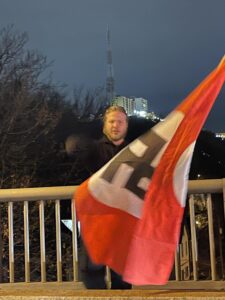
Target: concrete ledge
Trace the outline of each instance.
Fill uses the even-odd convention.
[[[166,285],[160,285],[162,286],[156,285],[134,286],[133,285],[133,289],[137,289],[158,290],[194,290],[215,290],[213,291],[220,290],[224,290],[225,292],[225,281],[215,281],[211,280],[197,281],[192,280],[190,281],[174,281],[170,280]]]
[[[193,300],[197,299],[202,300],[225,300],[225,291],[205,290],[159,290],[137,289],[137,287],[133,290],[85,290],[81,282],[67,282],[59,283],[57,282],[47,283],[26,283],[4,284],[0,284],[0,300],[72,300],[98,300],[144,300],[148,299],[155,300]]]

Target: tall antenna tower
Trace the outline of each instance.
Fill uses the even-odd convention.
[[[107,69],[106,88],[106,93],[107,105],[110,105],[115,95],[114,89],[115,85],[113,70],[112,59],[112,58],[111,39],[110,34],[109,26],[107,26]]]

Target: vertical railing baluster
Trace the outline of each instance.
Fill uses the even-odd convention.
[[[224,216],[224,220],[225,218],[225,178],[223,178],[222,181],[222,186],[223,200],[223,204]],[[224,265],[224,261],[222,257],[221,261],[222,275],[223,281],[225,278]],[[223,232],[225,232],[225,229],[224,228],[220,228],[220,232],[222,236],[223,235]],[[223,251],[221,246],[221,251],[222,249],[221,254]],[[221,241],[222,239],[222,238],[221,236]],[[222,242],[221,245],[222,247]]]
[[[24,252],[25,258],[25,282],[30,282],[30,255],[29,238],[29,208],[28,201],[24,201],[24,248],[25,254]]]
[[[3,224],[1,223],[3,218],[2,205],[0,205],[0,283],[4,282],[3,281],[3,250],[4,246],[3,239],[3,235],[4,231]]]
[[[180,267],[180,259],[179,248],[179,244],[175,254],[175,277],[176,281],[177,281],[181,280],[181,276],[179,275],[181,275],[180,272],[181,274]]]
[[[225,178],[222,179],[223,193],[223,201],[224,215],[224,220],[225,218]]]
[[[78,243],[77,226],[76,213],[75,208],[75,204],[73,200],[71,200],[71,205],[72,223],[72,242],[73,248],[72,246],[73,252],[73,279],[74,281],[78,281]]]
[[[207,194],[207,203],[208,221],[209,240],[210,252],[210,258],[211,270],[211,274],[212,280],[216,280],[216,267],[215,248],[214,233],[213,220],[213,216],[212,201],[211,194]]]
[[[41,280],[42,282],[46,282],[46,261],[45,236],[45,229],[44,212],[44,202],[42,199],[39,203],[39,209],[40,227],[40,245],[41,263]]]
[[[57,263],[57,281],[60,282],[62,281],[62,259],[61,242],[61,228],[60,206],[60,200],[56,200],[55,205],[55,210],[56,228],[56,245]]]
[[[106,265],[105,272],[106,272],[105,275],[105,279],[106,287],[107,289],[111,289],[112,284],[111,273],[110,268],[107,266]]]
[[[196,234],[196,228],[195,215],[194,200],[194,196],[192,195],[190,195],[189,200],[190,219],[191,235],[191,242],[193,265],[193,274],[194,280],[198,280],[198,248]]]
[[[10,283],[13,283],[14,281],[14,240],[13,223],[13,202],[8,202],[8,221],[9,239],[9,275]]]

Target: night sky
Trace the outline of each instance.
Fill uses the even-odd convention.
[[[72,91],[74,86],[78,87],[82,85],[88,88],[104,86],[106,77],[106,34],[107,24],[110,28],[116,93],[126,96],[146,97],[149,101],[150,109],[163,116],[175,108],[177,104],[183,100],[219,62],[225,53],[225,0],[38,0],[0,0],[0,28],[14,23],[16,31],[28,33],[30,39],[28,45],[29,49],[37,49],[51,61],[55,61],[52,68],[54,82],[67,84],[67,91]],[[217,132],[225,132],[225,86],[219,96],[205,124],[205,128]]]

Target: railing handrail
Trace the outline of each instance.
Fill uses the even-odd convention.
[[[0,189],[0,202],[15,201],[25,201],[30,200],[28,201],[42,200],[65,199],[71,199],[76,190],[77,186],[57,186],[55,187],[48,187],[26,188],[4,189]],[[219,193],[223,192],[223,186],[225,186],[225,179],[207,179],[203,180],[190,180],[188,184],[188,194],[195,193]]]
[[[204,193],[222,193],[225,185],[225,179],[223,178],[219,179],[211,179],[193,180],[189,180],[188,187],[188,192],[189,194]]]
[[[0,202],[17,201],[26,201],[31,200],[29,201],[46,200],[50,200],[61,199],[59,200],[67,199],[71,199],[77,187],[78,186],[58,186],[54,187],[48,187],[26,188],[4,189],[0,189]]]

